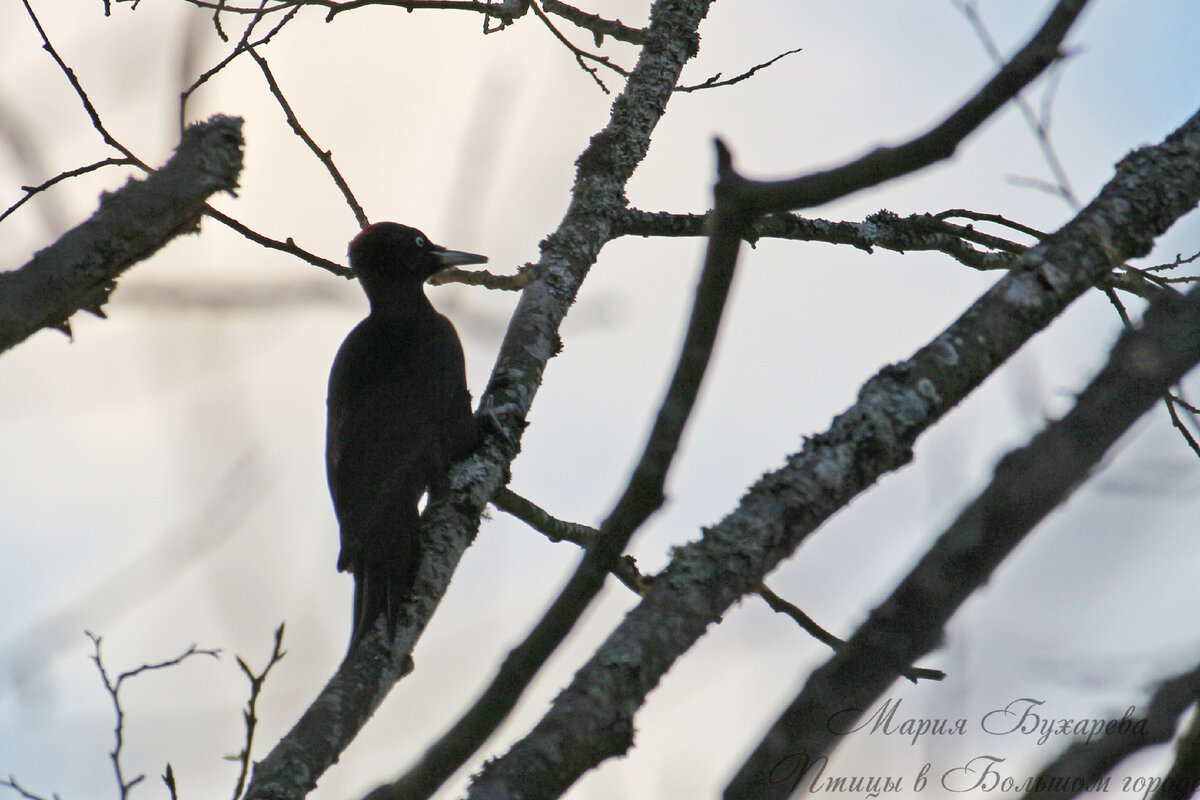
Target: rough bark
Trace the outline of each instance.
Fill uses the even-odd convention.
[[[20,269],[0,274],[0,352],[12,347],[44,327],[55,327],[69,332],[68,319],[81,309],[103,316],[102,309],[116,285],[116,279],[134,264],[154,254],[177,235],[196,231],[208,197],[219,191],[234,192],[242,166],[242,119],[220,115],[188,127],[174,156],[164,166],[143,180],[131,179],[121,190],[102,196],[100,207],[91,217],[42,250]]]

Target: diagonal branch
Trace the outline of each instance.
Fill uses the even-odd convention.
[[[666,475],[676,454],[710,360],[734,273],[734,262],[714,261],[705,264],[700,277],[682,349],[670,384],[643,452],[621,496],[590,543],[578,567],[549,609],[525,639],[510,653],[483,694],[451,729],[434,744],[414,768],[396,783],[371,793],[371,800],[422,798],[432,793],[478,749],[510,713],[533,678],[574,627],[604,585],[607,574],[618,569],[619,560],[634,533],[662,505]],[[489,780],[511,782],[513,776],[492,777],[486,768],[479,785]]]
[[[1085,787],[1102,778],[1126,758],[1141,750],[1171,741],[1182,718],[1200,697],[1200,665],[1186,672],[1162,681],[1144,706],[1146,711],[1138,718],[1129,720],[1129,726],[1095,738],[1071,744],[1042,769],[1034,780],[1034,786],[1045,785],[1050,779],[1066,777],[1073,783],[1079,778]],[[1068,800],[1080,792],[1055,792],[1055,800]],[[1022,800],[1045,800],[1045,796],[1030,792],[1022,796]],[[1198,717],[1193,716],[1193,726]]]
[[[65,62],[51,43],[32,7],[29,0],[21,0],[28,14],[43,42],[43,47],[50,55],[65,75],[79,98],[95,129],[109,146],[120,152],[127,161],[136,165],[149,173],[150,169],[127,148],[115,139],[104,125],[97,111],[75,73]]]
[[[99,313],[115,285],[115,280],[135,263],[152,255],[176,236],[196,230],[207,198],[219,191],[234,192],[242,165],[242,119],[217,115],[206,122],[189,126],[174,156],[162,168],[142,181],[130,180],[123,188],[102,198],[99,210],[89,219],[62,236],[57,242],[42,250],[20,269],[0,274],[0,353],[46,326],[63,326],[71,315],[82,309]]]
[[[717,73],[699,84],[684,86],[677,86],[675,92],[688,93],[707,89],[723,87],[736,84],[749,79],[761,70],[769,67],[788,56],[802,51],[803,48],[794,48],[778,55],[766,61],[755,65],[747,70],[732,78],[721,80],[721,73]]]
[[[842,733],[852,730],[865,709],[872,706],[909,664],[939,646],[946,622],[1038,523],[1082,484],[1110,447],[1200,359],[1200,289],[1193,289],[1186,298],[1164,292],[1148,309],[1141,330],[1126,330],[1114,348],[1106,366],[1079,396],[1073,409],[1063,419],[1051,424],[1024,447],[1009,453],[997,466],[992,481],[943,534],[893,592],[833,657],[815,672],[741,768],[724,796],[729,800],[785,799],[804,774],[795,764],[807,764],[828,752]]]
[[[117,166],[134,165],[130,159],[123,157],[110,157],[83,167],[65,171],[35,186],[22,186],[21,190],[25,193],[22,197],[0,214],[0,221],[2,221],[14,212],[35,195],[48,189],[62,181],[95,171],[107,166]]]
[[[300,6],[294,7],[287,13],[263,36],[254,42],[248,42],[257,25],[264,17],[267,12],[264,0],[255,16],[247,25],[239,42],[227,56],[199,76],[194,82],[181,92],[179,106],[179,126],[181,131],[185,128],[187,103],[193,93],[228,66],[235,59],[250,48],[264,46],[292,20],[300,10]],[[216,15],[224,8],[218,8],[214,13],[214,19],[219,19]]]
[[[592,33],[596,46],[602,45],[605,36],[638,45],[644,44],[646,33],[645,29],[633,28],[625,25],[618,20],[609,20],[581,10],[558,0],[542,0],[542,6],[545,12],[555,14]]]
[[[594,54],[582,49],[574,44],[562,33],[558,29],[549,18],[538,6],[536,1],[529,4],[535,15],[566,48],[572,53],[580,67],[591,76],[594,81],[606,95],[611,92],[600,78],[597,69],[589,66],[585,63],[585,59],[589,60],[606,67],[627,79],[630,73],[623,68],[615,64],[607,57]]]
[[[951,156],[962,141],[1061,57],[1060,47],[1068,32],[1086,5],[1088,0],[1060,0],[1038,32],[974,95],[948,117],[924,134],[896,147],[881,147],[843,166],[781,181],[753,181],[742,179],[728,189],[738,194],[740,201],[756,208],[759,214],[771,211],[813,207],[912,172]]]
[[[656,577],[651,589],[578,672],[533,731],[487,769],[518,771],[531,789],[528,798],[554,797],[586,770],[623,751],[633,731],[633,715],[667,671],[735,601],[758,587],[764,576],[830,516],[886,473],[911,461],[913,442],[1092,284],[1104,277],[1114,263],[1147,254],[1157,236],[1200,201],[1200,112],[1158,146],[1144,148],[1128,155],[1101,194],[1068,225],[1022,255],[1018,264],[944,332],[904,362],[886,367],[862,387],[857,403],[837,418],[829,430],[812,438],[779,469],[763,476],[743,497],[735,510],[696,541],[675,549],[670,566]]]
[[[252,46],[247,50],[264,75],[271,93],[276,99],[284,113],[288,123],[294,132],[316,156],[326,169],[352,211],[360,228],[366,228],[370,221],[355,197],[348,184],[334,163],[331,150],[322,150],[300,122],[280,88],[267,62]]]
[[[445,591],[457,562],[473,539],[486,503],[507,480],[508,465],[517,454],[526,419],[548,361],[556,352],[557,332],[602,247],[613,237],[612,214],[624,206],[624,187],[649,148],[650,136],[665,110],[684,63],[698,51],[697,28],[712,0],[657,0],[651,13],[646,42],[621,94],[614,100],[609,122],[592,139],[578,160],[570,207],[556,230],[543,241],[534,279],[522,292],[481,403],[480,416],[489,422],[490,433],[478,452],[450,469],[446,493],[432,498],[422,517],[422,537],[428,544],[418,572],[414,600],[402,607],[396,639],[389,644],[381,625],[366,634],[306,713],[270,754],[256,765],[246,798],[302,798],[350,742],[396,681],[411,668],[411,651]]]

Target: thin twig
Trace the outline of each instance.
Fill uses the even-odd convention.
[[[177,787],[172,765],[168,762],[165,768],[164,774],[160,777],[167,789],[171,800],[178,800]]]
[[[224,224],[249,239],[265,247],[287,253],[343,278],[351,279],[355,276],[349,268],[316,255],[298,246],[290,236],[283,241],[273,239],[257,232],[235,219],[215,209],[210,205],[206,205],[204,211],[206,215]]]
[[[145,774],[140,774],[130,780],[126,780],[121,761],[124,737],[125,712],[121,704],[119,693],[124,682],[145,672],[164,669],[176,666],[193,656],[204,655],[219,658],[219,650],[199,648],[194,644],[178,656],[161,662],[143,664],[133,669],[120,673],[113,681],[103,662],[101,651],[102,637],[85,630],[86,634],[93,644],[94,653],[91,657],[97,668],[114,708],[116,719],[114,731],[115,744],[110,756],[119,790],[120,799],[126,800],[131,789],[145,778]]]
[[[17,792],[20,796],[26,800],[48,800],[45,797],[34,793],[19,784],[14,776],[10,775],[7,779],[0,780],[0,786],[7,786]],[[60,796],[57,793],[51,796],[51,800],[60,800]]]
[[[152,170],[112,136],[102,122],[100,116],[74,72],[65,62],[54,48],[28,0],[21,0],[25,7],[43,42],[43,48],[48,52],[65,75],[82,103],[95,129],[107,144],[121,153],[128,162],[137,166],[147,173]]]
[[[975,221],[982,221],[994,223],[1033,237],[1039,241],[1048,235],[1044,232],[997,214],[976,212],[968,209],[954,208],[933,215],[933,219],[944,220],[954,218],[969,219]]]
[[[127,157],[111,157],[86,166],[63,172],[37,186],[22,186],[21,188],[26,194],[2,213],[0,213],[0,221],[2,221],[14,212],[35,195],[48,189],[61,181],[88,173],[107,166],[122,165],[136,165]]]
[[[456,10],[478,12],[487,17],[511,21],[525,13],[524,3],[518,2],[489,3],[485,0],[281,0],[275,4],[264,8],[265,13],[270,14],[305,6],[314,6],[327,9],[326,21],[330,21],[340,13],[368,6],[380,6],[400,8],[410,11],[419,10]],[[224,0],[185,0],[196,7],[215,10],[219,8],[223,13],[246,14],[257,14],[259,9],[243,6],[230,5]]]
[[[747,80],[759,71],[772,65],[789,55],[801,52],[803,48],[795,48],[778,55],[767,61],[756,65],[733,78],[720,81],[721,73],[717,73],[700,84],[686,86],[680,85],[675,88],[675,92],[684,93],[732,85]]]
[[[859,222],[823,220],[786,212],[777,212],[758,217],[742,235],[743,240],[752,243],[765,238],[820,242],[849,245],[869,253],[876,247],[903,253],[918,250],[934,250],[942,252],[969,267],[980,270],[1009,269],[1026,246],[1003,238],[946,222],[926,214],[918,214],[902,217],[882,209]],[[662,236],[705,236],[711,214],[674,214],[666,212],[647,212],[636,209],[623,209],[616,214],[615,224],[619,235]],[[972,243],[986,247],[995,252],[980,251]]]
[[[837,653],[846,642],[823,628],[805,612],[793,604],[785,600],[768,588],[765,584],[761,584],[755,591],[775,613],[781,613],[793,619],[801,628]],[[946,677],[946,673],[940,670],[907,666],[902,671],[902,676],[914,684],[923,679],[940,681]]]
[[[539,7],[535,0],[531,0],[530,7],[536,15],[559,41],[571,51],[580,67],[586,71],[603,91],[606,95],[611,93],[599,76],[598,70],[587,65],[585,59],[593,61],[612,70],[623,77],[628,78],[630,73],[623,68],[611,62],[607,57],[594,54],[576,46],[563,34],[557,28],[549,18]]]
[[[286,654],[282,647],[285,626],[282,622],[274,634],[274,645],[267,664],[260,673],[256,674],[239,655],[235,657],[240,668],[250,683],[251,692],[243,716],[245,728],[245,740],[242,750],[235,758],[242,764],[231,800],[237,800],[241,797],[250,769],[254,735],[258,720],[256,713],[257,702],[270,671]]]
[[[493,497],[491,502],[499,509],[521,520],[553,542],[569,542],[586,550],[594,545],[600,533],[596,528],[578,523],[557,519],[537,505],[503,486]],[[611,571],[625,586],[638,595],[644,595],[653,580],[640,573],[632,556],[626,555],[618,560]]]
[[[346,201],[361,229],[367,227],[369,220],[344,178],[334,163],[331,150],[322,150],[300,122],[278,84],[266,60],[251,47],[247,50],[264,75],[271,93],[276,99],[284,113],[289,125],[295,133],[309,148],[323,164]]]
[[[1176,406],[1180,405],[1191,414],[1196,414],[1196,409],[1173,394],[1169,393],[1163,397],[1172,424],[1179,432],[1188,446],[1196,456],[1200,458],[1200,444],[1183,422],[1178,413]]]
[[[1051,78],[1046,90],[1041,114],[1036,113],[1022,95],[1018,94],[1014,100],[1032,131],[1045,160],[1054,177],[1054,183],[1036,182],[1049,191],[1063,198],[1074,209],[1079,210],[1080,204],[1072,189],[1064,168],[1050,139],[1050,112],[1054,95],[1058,85],[1057,75],[1062,74],[1056,71],[1051,73]],[[980,17],[975,3],[964,0],[950,0],[965,16],[987,53],[998,66],[1004,66],[1005,60],[990,32]],[[1021,181],[1033,185],[1034,178]]]
[[[213,23],[217,34],[223,42],[228,42],[228,37],[221,26],[220,15],[226,4],[225,0],[217,0],[216,7],[213,12]],[[264,0],[261,6],[265,6],[266,0]],[[256,20],[260,18],[256,16]]]
[[[294,18],[300,9],[298,5],[294,7],[264,36],[252,43],[248,43],[249,37],[257,24],[267,13],[264,0],[253,19],[247,26],[240,41],[229,54],[214,66],[202,74],[180,94],[179,115],[179,123],[181,131],[186,123],[186,105],[191,95],[227,66],[238,56],[252,47],[264,46],[289,22]]]

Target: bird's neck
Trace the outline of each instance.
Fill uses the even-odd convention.
[[[425,294],[422,285],[413,286],[389,287],[388,291],[375,292],[368,296],[372,316],[397,320],[426,318],[437,313]]]

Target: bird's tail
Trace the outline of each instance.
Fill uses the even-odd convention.
[[[353,648],[381,615],[385,619],[389,640],[395,636],[400,604],[411,597],[419,560],[419,543],[416,536],[404,537],[404,547],[395,549],[384,557],[362,561],[354,571],[355,585],[353,620],[349,649]]]

